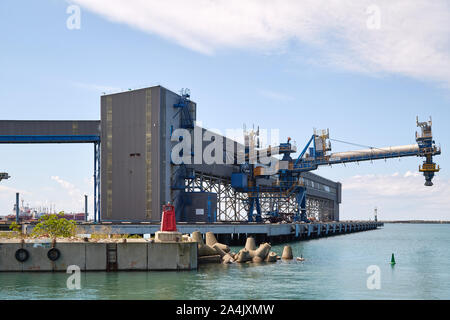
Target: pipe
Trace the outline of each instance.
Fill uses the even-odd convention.
[[[85,197],[85,220],[87,223],[88,219],[88,197],[87,195],[83,196]]]
[[[352,151],[333,153],[329,156],[331,161],[337,161],[355,157],[366,157],[375,156],[379,157],[385,155],[389,155],[395,153],[403,153],[408,152],[415,153],[419,153],[419,147],[416,143],[412,145],[408,145],[389,147],[381,148],[365,149]]]
[[[19,193],[16,193],[16,222],[18,225],[19,221],[19,211],[20,213],[19,208]]]

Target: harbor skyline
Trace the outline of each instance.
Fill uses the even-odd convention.
[[[440,21],[448,21],[448,4],[439,0],[435,7],[418,8],[405,4],[404,10],[391,10],[386,2],[379,3],[382,20],[379,30],[366,29],[365,24],[370,15],[365,11],[371,3],[362,1],[357,5],[343,6],[338,12],[343,21],[353,18],[362,23],[362,38],[356,37],[356,33],[346,33],[352,43],[368,44],[377,54],[390,56],[393,64],[371,62],[371,52],[355,53],[362,68],[352,68],[341,60],[323,56],[325,47],[331,53],[340,53],[341,46],[351,49],[343,39],[330,38],[338,28],[320,23],[319,39],[323,41],[322,47],[287,31],[286,41],[270,42],[270,50],[263,50],[251,41],[246,45],[238,41],[240,35],[231,31],[229,43],[215,44],[212,40],[218,30],[211,28],[212,34],[195,33],[186,35],[186,42],[148,26],[140,28],[133,24],[133,17],[154,15],[145,8],[139,12],[139,5],[130,1],[131,18],[124,20],[114,16],[113,4],[102,6],[102,1],[46,1],[24,5],[19,1],[4,1],[0,6],[4,42],[3,62],[0,96],[3,102],[2,119],[73,119],[100,120],[100,97],[105,94],[161,84],[175,91],[189,86],[193,100],[198,104],[198,117],[208,129],[242,128],[242,124],[280,130],[280,141],[290,136],[301,146],[315,128],[329,128],[333,138],[376,147],[414,143],[415,116],[425,120],[432,115],[436,140],[442,145],[442,155],[436,158],[443,169],[436,175],[434,187],[426,189],[418,172],[420,160],[416,158],[322,167],[316,172],[331,180],[341,182],[343,187],[341,213],[342,219],[369,219],[375,206],[380,208],[380,219],[415,219],[450,220],[450,175],[447,169],[450,165],[447,148],[450,138],[445,122],[450,116],[449,76],[447,65],[449,32]],[[89,195],[89,214],[93,215],[93,151],[91,145],[1,145],[2,153],[0,172],[8,172],[12,178],[0,181],[0,213],[9,212],[17,191],[33,206],[43,206],[46,199],[64,210],[76,212],[84,208],[83,194]],[[410,61],[400,62],[398,48],[390,48],[381,38],[398,39],[403,36],[422,50],[433,48],[427,59],[422,59],[416,50]],[[80,8],[80,28],[68,29],[67,22],[74,13],[67,10],[72,4]],[[164,21],[170,16],[165,8],[153,3]],[[419,16],[423,33],[411,32]],[[348,146],[333,141],[333,150],[347,150]],[[394,33],[395,21],[409,21]],[[315,12],[328,12],[319,2]],[[199,42],[207,44],[208,50],[191,44]],[[257,26],[261,19],[256,15],[251,18]],[[248,7],[264,10],[252,2]],[[302,26],[295,25],[292,30],[304,30]],[[13,28],[15,36],[5,31]],[[225,23],[220,31],[231,27]],[[275,110],[286,110],[285,116]],[[199,13],[199,22],[205,17]],[[296,20],[287,15],[287,21]],[[309,57],[325,59],[317,61]]]

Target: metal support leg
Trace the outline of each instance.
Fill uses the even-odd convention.
[[[248,202],[249,200],[249,205],[248,218],[248,222],[253,222],[253,214],[255,198],[252,196],[253,197],[249,197]]]
[[[261,222],[262,220],[261,210],[260,203],[258,195],[255,200],[256,202],[256,207],[257,213],[255,219],[256,222]]]
[[[306,189],[304,188],[300,188],[299,192],[297,194],[297,200],[298,208],[295,216],[294,217],[294,221],[298,221],[298,220],[306,222],[308,222],[306,211]],[[298,216],[298,213],[300,213],[300,216]]]
[[[15,220],[17,224],[19,223],[20,219],[20,215],[19,198],[19,193],[16,193],[16,220]]]
[[[101,148],[101,144],[99,143],[97,143],[97,221],[100,222],[101,222],[101,208],[100,204],[101,204],[100,185],[101,181],[100,177],[101,159],[101,154],[100,152]]]
[[[94,223],[98,222],[97,221],[97,169],[98,171],[97,164],[98,164],[97,159],[97,143],[94,143]]]
[[[95,144],[94,142],[94,223],[100,222],[100,143],[96,142]]]
[[[253,222],[253,212],[256,205],[256,209],[257,213],[255,217],[255,221],[257,222],[261,222],[262,220],[261,209],[259,200],[258,196],[251,196],[253,197],[249,197],[249,207],[248,218],[248,222]]]
[[[100,152],[101,150],[101,143],[99,143],[97,147],[97,159],[98,163],[97,168],[97,212],[98,216],[97,217],[99,222],[102,221],[102,211],[100,205],[101,202],[100,187],[101,182],[100,175],[101,161],[102,157]]]

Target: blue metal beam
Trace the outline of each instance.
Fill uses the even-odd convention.
[[[298,164],[300,160],[303,156],[306,153],[307,149],[315,137],[315,135],[312,135],[312,136],[309,141],[304,148],[301,153],[298,157],[294,164],[294,167]],[[314,149],[315,151],[315,146]]]
[[[310,171],[316,169],[320,165],[324,165],[339,164],[343,163],[365,161],[376,160],[396,158],[414,156],[420,156],[420,152],[414,152],[388,152],[381,154],[365,156],[358,156],[342,158],[338,160],[317,160],[305,161],[294,166],[293,172],[297,172]]]
[[[94,143],[94,222],[100,222],[100,151],[100,135],[0,135],[0,143],[10,144],[41,143]]]
[[[96,135],[0,135],[0,143],[91,143],[100,142],[100,136]]]

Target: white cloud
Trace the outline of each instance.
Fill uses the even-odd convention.
[[[404,176],[405,178],[408,177],[412,177],[410,176],[416,177],[420,176],[420,173],[419,172],[415,172],[407,171]]]
[[[107,86],[94,84],[78,82],[73,82],[72,84],[75,86],[80,88],[98,92],[103,92],[108,94],[122,91],[126,91],[117,87]]]
[[[374,207],[377,206],[383,214],[382,219],[386,220],[407,219],[430,220],[450,220],[450,180],[442,179],[438,176],[434,178],[432,187],[428,187],[424,186],[424,178],[421,174],[408,171],[404,174],[390,175],[372,175],[354,176],[342,181],[343,188],[341,208],[342,212],[341,216],[345,218],[364,218],[371,217]]]
[[[0,196],[4,196],[7,194],[16,194],[17,192],[20,194],[24,194],[28,195],[31,194],[30,192],[23,190],[15,188],[4,186],[0,185]]]
[[[149,0],[73,0],[78,4],[115,22],[123,23],[152,34],[156,34],[193,50],[207,54],[212,54],[223,49],[231,48],[254,49],[266,53],[295,52],[296,45],[311,47],[318,50],[318,56],[307,58],[310,62],[358,72],[365,72],[373,74],[393,73],[421,79],[437,81],[445,85],[450,85],[450,3],[445,0],[428,1],[424,0],[361,0],[357,1],[345,0],[336,1],[326,0],[248,0],[244,1],[232,0],[200,0],[196,1],[170,0],[165,1]],[[376,5],[380,10],[380,29],[371,29],[367,27],[368,20],[373,18],[373,14],[366,11],[371,5]]]
[[[11,214],[15,201],[15,195],[18,191],[20,195],[20,201],[24,200],[24,204],[36,209],[45,208],[54,208],[59,211],[78,213],[84,212],[84,195],[88,194],[88,208],[89,216],[93,219],[93,177],[84,178],[82,184],[78,186],[58,176],[51,176],[49,179],[57,183],[56,187],[48,181],[43,181],[43,185],[48,185],[42,187],[36,188],[31,192],[15,187],[9,187],[4,185],[0,185],[0,215],[6,215]]]
[[[51,176],[51,180],[56,181],[62,188],[61,192],[57,195],[56,199],[56,204],[59,209],[68,212],[84,212],[84,196],[86,193],[82,192],[79,188],[72,183],[57,176]],[[91,192],[93,188],[93,183],[91,179],[85,178],[84,181],[84,189],[90,190],[87,194],[90,200],[88,210],[91,216],[93,216],[92,204],[93,198]]]
[[[282,93],[270,90],[260,90],[259,93],[263,96],[270,99],[278,101],[291,101],[295,99],[291,96],[284,93]]]
[[[51,179],[55,181],[59,184],[67,191],[70,196],[81,196],[82,194],[82,192],[71,183],[60,178],[61,177],[55,176],[51,176]]]

